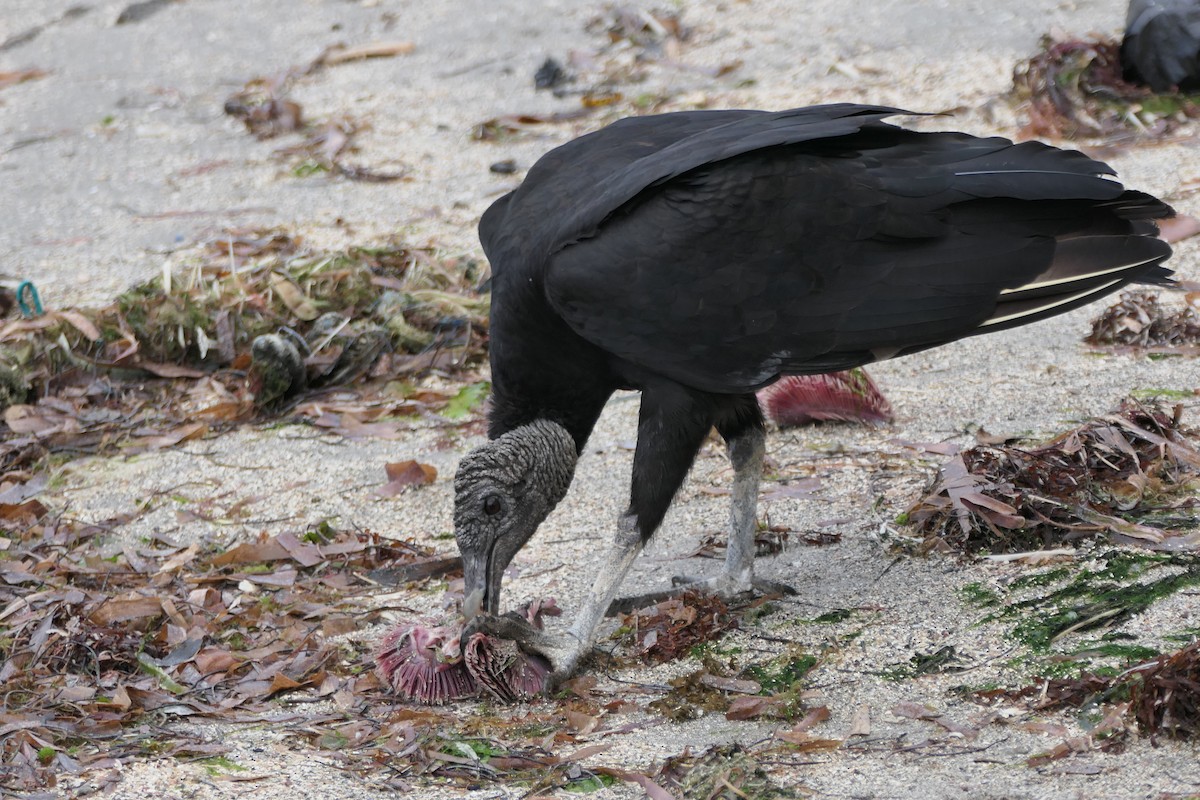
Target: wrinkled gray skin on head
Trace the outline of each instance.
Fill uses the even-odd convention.
[[[464,564],[465,591],[464,614],[469,620],[481,611],[498,614],[501,581],[504,570],[544,519],[565,495],[571,482],[577,457],[574,440],[562,426],[552,422],[540,420],[511,431],[475,449],[460,461],[455,478],[455,536]]]

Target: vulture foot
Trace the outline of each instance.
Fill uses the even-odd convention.
[[[688,576],[675,576],[672,580],[672,585],[680,590],[697,589],[716,594],[727,600],[739,596],[756,593],[760,595],[796,595],[797,591],[792,586],[783,583],[759,578],[741,579],[735,578],[726,573],[708,578],[699,578]]]
[[[611,617],[636,611],[680,595],[689,590],[695,589],[717,594],[727,601],[736,597],[756,594],[762,596],[791,596],[799,593],[791,586],[783,583],[761,579],[755,579],[748,583],[733,582],[724,575],[710,578],[698,578],[690,576],[676,576],[672,578],[672,588],[653,591],[614,599],[606,610],[606,616]]]
[[[462,633],[462,641],[467,643],[475,633],[482,633],[495,638],[514,642],[524,652],[539,655],[549,663],[551,671],[545,683],[546,694],[553,692],[562,681],[570,677],[586,652],[587,646],[571,633],[552,634],[532,624],[521,614],[513,612],[498,616],[481,614],[468,621]]]

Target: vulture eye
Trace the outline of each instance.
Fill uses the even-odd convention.
[[[483,511],[488,516],[494,516],[500,513],[503,508],[503,504],[500,498],[495,495],[490,495],[483,501]]]

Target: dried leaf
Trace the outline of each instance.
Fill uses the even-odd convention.
[[[49,74],[48,72],[40,69],[32,68],[13,71],[0,71],[0,89],[2,89],[21,83],[42,78]]]
[[[779,717],[790,707],[792,701],[788,698],[777,696],[738,696],[733,699],[725,715],[726,720],[737,721],[754,719],[760,717]]]
[[[58,420],[46,418],[38,407],[30,405],[13,405],[4,410],[4,421],[14,433],[23,434],[35,434],[58,429],[62,425]]]
[[[85,316],[78,312],[70,310],[63,310],[54,312],[56,316],[68,322],[78,330],[90,341],[96,342],[102,340],[102,336],[98,328]]]
[[[431,465],[420,463],[414,460],[385,464],[385,471],[389,482],[377,490],[377,494],[386,497],[394,497],[410,487],[428,485],[437,480],[437,469]]]
[[[333,66],[351,61],[411,54],[417,48],[412,41],[384,41],[353,46],[337,45],[327,48],[325,52],[317,58],[315,63],[328,66]]]
[[[156,597],[134,597],[122,599],[113,599],[109,600],[91,612],[88,617],[95,625],[108,626],[116,623],[137,620],[153,619],[163,614],[163,608],[161,599]]]
[[[321,312],[314,302],[297,286],[286,276],[278,273],[272,273],[270,279],[270,286],[287,308],[298,318],[305,321],[315,320]]]
[[[156,363],[147,361],[136,361],[129,365],[163,378],[202,378],[209,374],[201,370],[181,365],[173,364]]]
[[[872,731],[870,716],[870,709],[869,705],[863,704],[856,707],[853,713],[849,730],[846,735],[847,738],[854,736],[869,736]]]
[[[595,731],[600,722],[600,718],[597,716],[586,714],[568,709],[565,714],[567,725],[571,731],[581,736],[585,736]]]

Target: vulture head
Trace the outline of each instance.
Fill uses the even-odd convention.
[[[464,564],[464,614],[469,620],[481,611],[494,615],[498,613],[501,579],[508,564],[566,493],[572,479],[577,458],[576,444],[566,429],[554,422],[539,420],[510,431],[475,449],[461,460],[455,478],[455,536]]]

